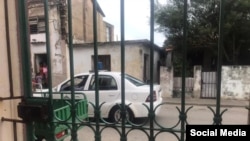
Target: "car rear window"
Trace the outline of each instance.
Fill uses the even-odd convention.
[[[125,79],[132,83],[133,84],[137,86],[140,86],[145,85],[147,84],[142,81],[134,77],[127,74],[125,74]]]

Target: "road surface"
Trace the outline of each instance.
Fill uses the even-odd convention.
[[[176,105],[170,104],[172,105],[163,105],[160,110],[160,114],[156,116],[156,120],[158,124],[165,128],[170,128],[178,130],[180,129],[180,124],[178,124],[179,118],[179,112],[176,107],[180,107],[180,105]],[[226,125],[231,124],[237,125],[240,124],[246,125],[248,122],[248,111],[246,108],[242,107],[221,107],[221,112],[226,109],[227,110],[222,116],[222,124]],[[187,120],[188,124],[212,124],[214,116],[213,113],[208,107],[204,106],[193,106],[187,113]],[[107,128],[101,127],[101,129],[104,129],[101,134],[101,140],[104,141],[120,141],[120,137],[119,132],[112,128]],[[132,131],[128,133],[127,138],[128,141],[145,141],[149,140],[146,134],[147,132],[149,134],[148,130],[143,131],[139,130],[132,130]],[[91,128],[87,127],[85,127],[78,131],[78,137],[79,141],[95,141],[95,135]],[[168,141],[178,141],[177,137],[173,135],[175,134],[165,132],[160,134],[155,138],[155,141],[166,141],[166,137]],[[146,123],[144,127],[149,127],[149,123]],[[186,105],[186,109],[187,109],[191,106]],[[158,125],[156,123],[154,124],[157,129]],[[69,141],[70,137],[65,140]],[[215,110],[215,107],[211,107],[211,108]],[[179,133],[176,133],[177,136],[179,136]],[[95,127],[93,124],[93,128],[95,129]],[[116,128],[119,130],[120,132],[120,128]]]

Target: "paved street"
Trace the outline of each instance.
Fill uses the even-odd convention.
[[[228,100],[225,99],[221,99],[220,101],[221,107],[245,107],[250,105],[249,102],[250,101],[244,100],[232,100],[228,99]],[[193,105],[210,106],[214,106],[216,103],[216,99],[198,99],[190,98],[186,98],[185,100],[185,104],[188,105]],[[169,104],[179,104],[181,103],[181,99],[179,98],[163,98],[165,103],[166,101]]]
[[[192,99],[186,101],[186,109],[193,106],[187,113],[187,122],[190,124],[213,124],[213,112],[206,106],[211,106],[211,108],[215,110],[214,104],[216,100],[202,100],[198,102]],[[244,107],[246,107],[249,101],[234,101],[231,100],[227,101],[222,101],[221,104],[222,104],[221,111],[227,110],[222,116],[223,119],[222,124],[226,125],[229,124],[247,124],[248,120],[248,110]],[[178,124],[179,118],[179,113],[177,109],[180,105],[179,103],[180,99],[174,99],[170,100],[164,100],[168,103],[166,105],[162,105],[160,113],[156,118],[157,123],[166,128],[180,129],[180,124]],[[107,128],[103,130],[101,135],[102,141],[119,141],[120,137],[119,133],[114,129],[110,128]],[[94,141],[95,135],[93,131],[89,127],[85,127],[78,131],[79,141]],[[128,141],[144,141],[148,140],[147,135],[143,131],[137,130],[133,130],[127,134]],[[176,141],[178,140],[173,134],[164,132],[160,134],[156,137],[156,141],[166,141],[166,138],[168,138],[168,141]],[[144,126],[149,128],[149,122]],[[157,127],[156,123],[154,127]],[[146,130],[147,134],[149,132]],[[103,127],[100,128],[103,129]]]

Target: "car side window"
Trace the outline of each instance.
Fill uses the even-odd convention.
[[[80,76],[74,77],[74,85],[75,91],[83,91],[84,89],[84,87],[86,83],[88,76],[89,75],[82,75],[84,76]],[[60,91],[67,91],[71,90],[71,82],[70,80],[68,81],[62,85]]]
[[[115,80],[112,76],[104,75],[100,75],[98,76],[99,86],[99,90],[117,90],[117,84]],[[93,75],[90,82],[89,90],[95,90],[95,78]]]

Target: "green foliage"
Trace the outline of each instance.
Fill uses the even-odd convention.
[[[173,62],[174,68],[174,76],[182,76],[182,60],[183,62],[182,58],[183,59],[181,54],[178,52],[176,52],[174,58]],[[190,62],[186,60],[185,64],[186,62],[187,69],[185,71],[185,76],[189,77],[193,77],[193,68],[190,67],[192,66],[188,63]]]
[[[219,33],[219,24],[220,0],[190,0],[188,4],[188,16],[187,20],[188,24],[187,37],[187,43],[188,53],[196,51],[198,49],[203,49],[210,50],[213,58],[216,58],[217,56]],[[224,40],[223,45],[223,54],[224,64],[240,64],[239,58],[242,63],[245,58],[241,57],[241,53],[248,52],[248,48],[250,41],[250,0],[225,0],[224,9],[224,17],[223,36]],[[183,25],[184,21],[183,10],[184,9],[183,4],[184,0],[171,0],[165,5],[157,5],[155,12],[155,22],[159,25],[157,29],[159,32],[163,32],[166,38],[164,47],[173,46],[175,51],[181,53],[183,45]],[[193,64],[192,60],[188,64]],[[178,59],[177,55],[174,59]]]

